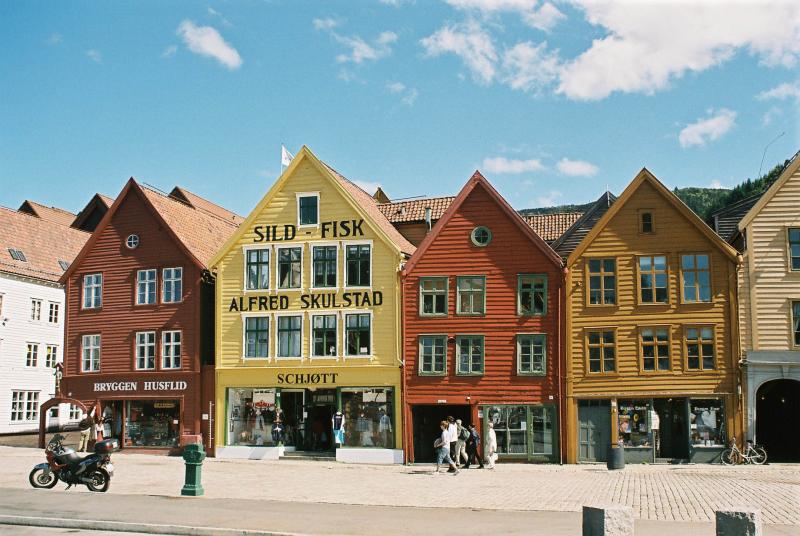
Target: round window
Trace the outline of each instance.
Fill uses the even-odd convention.
[[[491,242],[492,238],[492,233],[488,228],[483,226],[479,226],[474,229],[471,234],[471,240],[476,246],[483,247],[487,246]]]
[[[126,240],[126,244],[127,248],[131,249],[135,249],[139,244],[140,240],[138,235],[136,234],[132,234],[128,236]]]

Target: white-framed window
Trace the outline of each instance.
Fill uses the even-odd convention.
[[[486,288],[486,276],[457,276],[456,314],[461,315],[485,315]]]
[[[26,421],[30,422],[38,420],[39,400],[39,391],[12,391],[12,392],[11,417],[11,421],[18,422]]]
[[[277,250],[277,285],[279,289],[297,289],[301,288],[302,280],[302,247],[279,247]]]
[[[517,372],[521,375],[544,375],[546,371],[546,334],[519,334],[517,337]]]
[[[46,357],[45,366],[48,368],[52,368],[56,366],[58,355],[58,346],[54,345],[46,345]]]
[[[183,272],[182,267],[173,267],[169,268],[164,268],[162,272],[162,303],[176,303],[182,301],[182,276]]]
[[[39,343],[27,343],[26,360],[26,367],[36,367],[38,363],[38,355]]]
[[[333,288],[337,287],[337,276],[338,246],[326,244],[324,245],[316,245],[312,247],[312,254],[313,288]]]
[[[319,225],[320,218],[319,215],[319,193],[314,192],[312,193],[296,193],[297,201],[298,227],[306,227]]]
[[[277,340],[278,346],[277,357],[282,358],[296,358],[302,356],[302,315],[284,315],[277,317]]]
[[[420,302],[418,312],[419,316],[447,316],[448,312],[448,305],[449,277],[421,277],[419,281]]]
[[[72,421],[78,420],[80,419],[82,414],[82,410],[78,406],[74,405],[71,404],[69,408],[69,420]]]
[[[96,372],[100,371],[101,350],[101,335],[99,334],[82,335],[82,372]]]
[[[270,248],[245,249],[246,290],[256,290],[269,289],[270,285],[270,275],[269,271],[270,261]]]
[[[457,370],[457,375],[482,375],[484,372],[484,335],[456,335],[456,342]]]
[[[154,269],[137,270],[137,286],[136,305],[151,304],[156,304],[157,274],[157,270]]]
[[[328,314],[324,315],[312,315],[312,357],[335,357],[338,355],[337,348],[337,315],[333,314]]]
[[[83,276],[83,309],[101,308],[102,304],[102,282],[103,278],[102,274],[88,274]]]
[[[367,243],[345,244],[345,276],[346,286],[351,287],[371,287],[371,244]]]
[[[136,370],[151,370],[155,369],[156,339],[156,334],[153,330],[146,332],[136,332]]]
[[[347,356],[372,356],[372,314],[368,312],[358,312],[360,313],[345,314],[345,347]]]
[[[162,331],[161,354],[162,362],[161,369],[181,369],[181,350],[182,332],[178,330]]]
[[[419,362],[418,371],[419,375],[445,375],[447,366],[447,335],[421,335],[419,338]]]
[[[57,324],[59,321],[59,316],[60,304],[57,302],[49,302],[48,317],[48,322],[52,324]]]
[[[248,316],[244,318],[245,332],[244,331],[245,338],[244,342],[245,348],[244,358],[255,358],[264,359],[269,357],[270,329],[270,317],[261,315],[263,316]]]
[[[30,317],[32,321],[41,321],[41,316],[42,300],[33,298],[31,301],[31,317]]]

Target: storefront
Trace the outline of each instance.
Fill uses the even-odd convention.
[[[492,423],[497,440],[497,449],[498,459],[502,461],[525,461],[557,463],[559,459],[558,429],[559,430],[557,409],[556,405],[480,405],[480,414],[483,420],[482,425],[483,437],[487,437],[488,423]]]

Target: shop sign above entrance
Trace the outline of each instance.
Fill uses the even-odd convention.
[[[93,385],[93,392],[109,392],[113,393],[124,392],[140,392],[139,386],[142,385],[141,391],[185,391],[188,387],[187,381],[117,381],[115,382],[95,382]]]
[[[300,295],[300,304],[299,309],[327,309],[381,306],[383,302],[383,295],[381,291],[359,291],[357,292],[345,292],[340,295],[333,293],[308,293]],[[274,295],[270,296],[240,296],[231,298],[228,311],[236,312],[283,310],[289,309],[289,299],[286,295],[279,296]]]

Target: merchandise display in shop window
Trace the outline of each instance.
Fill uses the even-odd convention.
[[[619,437],[625,447],[652,447],[652,437],[651,428],[648,421],[648,417],[650,413],[650,403],[646,400],[620,400],[618,403],[618,425]]]
[[[722,399],[690,399],[689,405],[690,409],[690,432],[691,444],[694,446],[723,446],[726,444],[724,430],[724,407]]]
[[[143,401],[126,401],[125,445],[136,447],[173,447],[178,445],[180,416],[180,403],[176,400],[141,400]]]
[[[344,430],[343,445],[347,447],[365,447],[394,448],[393,407],[393,389],[342,389],[341,396],[342,409],[344,416]]]
[[[554,428],[555,408],[551,406],[535,405],[517,405],[501,406],[486,406],[484,413],[487,423],[491,422],[497,439],[497,454],[505,455],[551,456],[555,454],[555,432]]]
[[[243,446],[274,446],[286,439],[287,428],[284,424],[280,411],[276,406],[276,396],[275,389],[261,389],[233,388],[228,390],[228,445]]]

